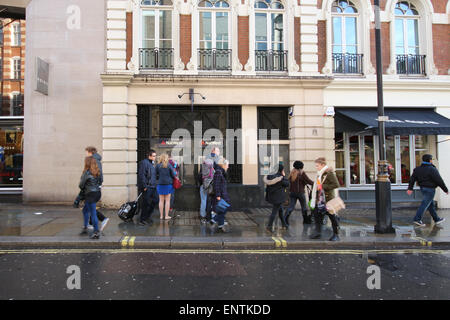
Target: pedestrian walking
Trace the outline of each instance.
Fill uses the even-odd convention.
[[[226,213],[231,210],[231,201],[228,194],[227,189],[226,173],[229,167],[229,161],[222,157],[218,160],[216,168],[214,174],[213,179],[214,191],[214,195],[212,203],[212,210],[211,214],[212,216],[210,222],[213,224],[217,223],[219,232],[230,232],[226,227],[227,223],[225,220]],[[222,209],[221,206],[225,202],[229,207]]]
[[[207,212],[212,210],[210,208],[212,201],[211,194],[207,191],[214,187],[213,180],[215,172],[214,167],[214,161],[211,159],[205,159],[201,166],[201,171],[200,175],[201,179],[200,192],[201,203],[200,208],[200,215],[202,224],[206,223],[207,219]]]
[[[98,220],[96,210],[96,204],[100,199],[101,195],[100,190],[100,171],[98,167],[96,159],[92,157],[85,157],[85,163],[84,170],[80,180],[79,186],[80,190],[84,190],[85,200],[85,204],[83,208],[84,221],[84,225],[81,234],[87,234],[87,227],[89,218],[91,218],[94,229],[93,235],[90,237],[93,239],[99,239],[100,235],[98,224]]]
[[[272,204],[272,210],[266,230],[272,234],[273,223],[278,212],[283,228],[287,229],[288,227],[284,218],[282,205],[286,198],[286,188],[289,187],[289,181],[286,179],[283,165],[279,164],[278,170],[276,174],[265,176],[263,180],[266,186],[266,201]]]
[[[289,226],[289,218],[291,214],[294,210],[298,200],[300,203],[302,212],[303,220],[303,224],[311,224],[312,221],[311,216],[308,216],[308,210],[306,201],[305,190],[306,185],[313,185],[314,183],[307,175],[303,169],[304,165],[302,161],[295,161],[293,165],[293,169],[290,174],[289,177],[290,186],[289,191],[289,206],[286,212],[285,220],[287,225]]]
[[[169,163],[174,169],[176,173],[176,175],[179,179],[179,172],[180,172],[178,163],[170,155],[169,159]],[[175,192],[175,188],[172,188],[172,191],[170,201],[170,212],[172,212],[173,214],[174,208]]]
[[[221,159],[220,154],[220,148],[216,147],[213,147],[210,154],[205,157],[205,159],[211,159],[214,163],[214,169],[216,169],[218,165],[219,160]]]
[[[159,161],[156,167],[157,185],[157,191],[159,195],[159,201],[160,219],[163,220],[165,219],[168,220],[172,218],[169,215],[170,203],[170,199],[173,188],[173,180],[176,176],[176,173],[174,169],[169,163],[169,156],[165,153],[160,156]]]
[[[310,205],[313,211],[316,232],[311,235],[311,239],[319,239],[321,235],[322,222],[325,215],[328,216],[332,224],[333,234],[329,241],[339,241],[338,230],[339,227],[337,215],[328,211],[326,203],[332,200],[336,197],[335,192],[339,187],[339,183],[333,169],[327,166],[325,158],[321,157],[315,160],[315,166],[317,170],[317,176],[314,183]]]
[[[422,220],[424,213],[428,210],[436,225],[441,224],[445,219],[438,216],[434,203],[434,197],[436,192],[436,188],[439,187],[448,195],[448,190],[438,170],[433,164],[433,157],[429,154],[422,155],[422,164],[413,170],[413,174],[411,175],[407,192],[408,196],[412,194],[414,185],[417,181],[423,196],[423,199],[417,211],[413,221],[414,224],[420,227],[426,226]]]
[[[158,202],[159,197],[156,190],[157,186],[156,163],[155,165],[156,157],[156,150],[150,149],[147,153],[147,158],[140,161],[138,168],[138,190],[139,194],[142,193],[141,208],[141,212],[139,224],[143,226],[151,224],[152,222],[151,216]]]

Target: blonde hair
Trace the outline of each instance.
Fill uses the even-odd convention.
[[[225,166],[229,164],[229,161],[227,160],[223,157],[221,157],[218,162],[218,165],[223,168]]]
[[[167,169],[169,161],[169,157],[167,153],[165,153],[160,155],[158,163],[162,163],[162,167]]]
[[[315,162],[316,163],[323,164],[321,165],[326,165],[326,159],[324,157],[320,157],[316,159]]]

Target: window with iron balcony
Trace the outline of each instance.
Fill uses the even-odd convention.
[[[199,24],[198,63],[198,69],[202,70],[231,71],[231,63],[232,51],[230,47],[231,10],[228,1],[220,0],[201,0],[198,5]]]
[[[171,0],[141,0],[142,29],[141,38],[141,46],[139,49],[139,70],[172,70],[174,62],[173,35],[172,25],[173,3]]]

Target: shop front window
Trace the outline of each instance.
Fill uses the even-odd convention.
[[[351,136],[349,139],[349,143],[350,163],[350,183],[353,184],[360,184],[361,181],[360,176],[360,159],[359,140],[359,136]]]
[[[345,157],[344,138],[343,133],[336,133],[335,136],[335,146],[336,168],[336,175],[338,179],[340,186],[343,187],[346,185],[345,164]]]
[[[386,136],[386,158],[388,162],[388,170],[389,176],[391,183],[396,183],[396,166],[395,168],[396,160],[396,159],[395,136]]]
[[[355,186],[370,185],[375,183],[377,176],[377,163],[379,159],[378,149],[379,143],[377,136],[359,135],[352,135],[345,133],[335,133],[335,148],[336,170],[341,186]],[[421,164],[421,157],[427,153],[431,153],[430,148],[433,140],[431,136],[412,135],[408,136],[397,136],[386,136],[386,157],[388,164],[388,172],[391,183],[397,185],[408,184],[413,167]]]
[[[409,136],[400,136],[400,149],[401,171],[401,182],[404,183],[408,183],[409,181],[411,169],[410,154],[410,143]]]
[[[376,179],[375,164],[375,151],[374,136],[364,136],[364,144],[365,166],[365,183],[368,184],[374,184]]]
[[[417,134],[414,138],[415,150],[415,162],[416,166],[419,166],[422,162],[422,156],[425,154],[430,154],[429,145],[429,141],[428,136],[418,135]]]
[[[24,137],[23,125],[18,125],[16,126],[8,124],[0,124],[0,187],[22,187],[23,175],[23,135]]]

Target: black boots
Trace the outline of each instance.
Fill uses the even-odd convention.
[[[330,241],[339,241],[340,239],[337,233],[333,233],[332,237],[328,240]]]
[[[311,224],[312,222],[312,218],[311,214],[309,217],[306,211],[305,213],[304,211],[303,216],[303,224]]]

